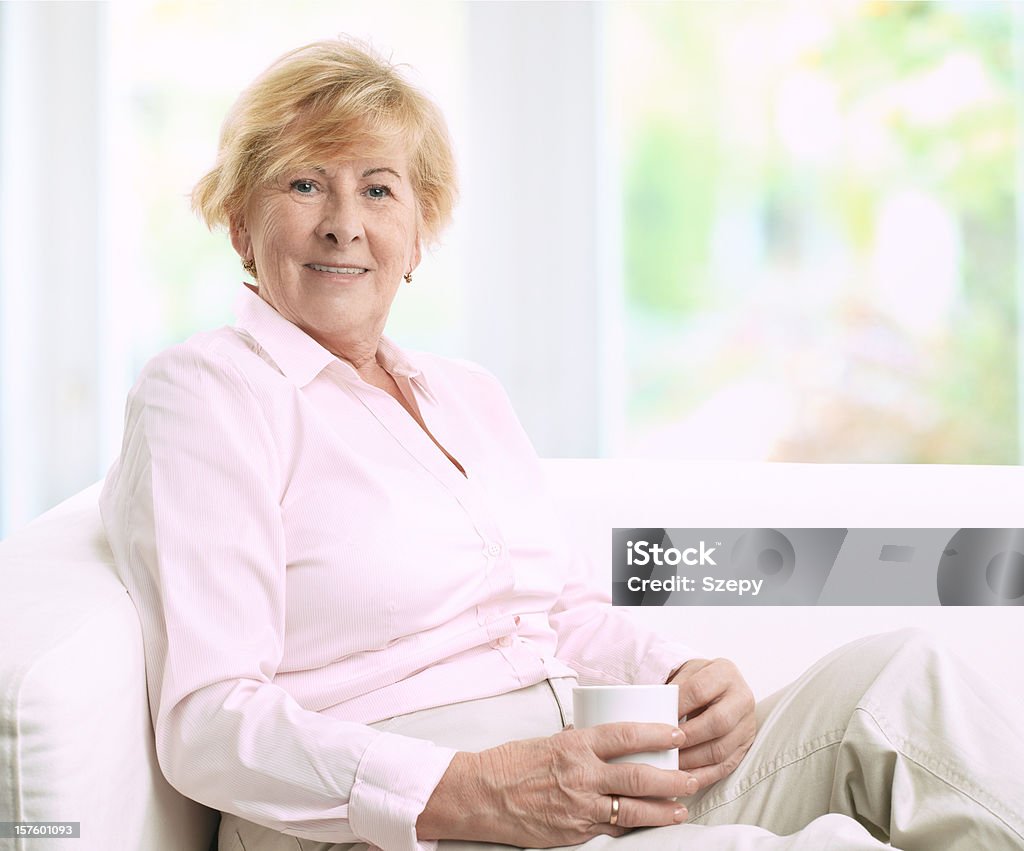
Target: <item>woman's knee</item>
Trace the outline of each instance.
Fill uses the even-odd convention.
[[[912,626],[876,634],[870,635],[841,647],[837,653],[850,656],[855,664],[863,666],[868,672],[875,671],[879,673],[893,660],[898,657],[938,657],[946,652],[942,644],[935,634],[924,628]],[[841,652],[848,649],[853,652],[845,654]]]
[[[796,682],[761,702],[758,707],[759,722],[766,721],[778,708],[788,713],[799,707],[798,711],[817,713],[837,724],[850,717],[866,693],[882,678],[890,679],[887,673],[896,668],[905,669],[912,677],[932,666],[929,659],[937,659],[943,651],[935,636],[927,630],[911,627],[865,636],[850,642],[832,651],[809,668]]]
[[[939,637],[929,630],[917,627],[910,627],[870,636],[850,646],[850,652],[843,655],[841,664],[832,673],[832,682],[836,685],[835,699],[843,711],[870,708],[877,712],[900,712],[904,706],[930,704],[946,689],[946,684],[958,680],[959,665]]]
[[[942,640],[933,632],[925,628],[913,626],[877,635],[880,661],[891,663],[899,663],[909,671],[924,671],[935,667],[937,663],[947,660],[949,652]]]

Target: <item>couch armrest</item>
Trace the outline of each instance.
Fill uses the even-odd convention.
[[[116,574],[97,508],[98,483],[69,499],[0,544],[0,599],[4,607],[0,625],[0,784],[0,821],[80,821],[81,839],[0,839],[0,849],[67,851],[71,847],[94,849],[208,849],[218,814],[180,795],[164,780],[157,763],[148,704],[141,632],[135,608]]]

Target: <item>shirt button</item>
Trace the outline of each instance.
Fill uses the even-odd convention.
[[[498,646],[507,647],[511,646],[512,642],[511,638],[507,636],[500,638],[497,642]]]
[[[501,545],[496,543],[492,543],[487,547],[487,551],[489,555],[496,557],[501,553]]]

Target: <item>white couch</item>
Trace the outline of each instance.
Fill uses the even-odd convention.
[[[74,848],[114,851],[207,851],[215,831],[217,814],[181,796],[164,781],[156,762],[146,695],[141,635],[134,607],[115,575],[96,507],[97,485],[77,494],[0,545],[0,821],[79,821],[81,839],[0,839],[0,851],[69,851]],[[596,583],[610,583],[612,527],[987,527],[1024,528],[1024,471],[1006,467],[932,467],[561,460],[544,462],[569,532],[592,557]],[[740,665],[759,698],[784,685],[821,654],[857,636],[910,624],[927,626],[1020,703],[1024,719],[1024,669],[1018,662],[1024,643],[1024,610],[1014,606],[978,608],[877,606],[873,607],[676,607],[625,610],[711,656],[728,656]]]

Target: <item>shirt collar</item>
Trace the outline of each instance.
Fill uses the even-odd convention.
[[[245,284],[236,299],[234,307],[236,318],[235,327],[248,333],[272,359],[284,375],[301,388],[308,384],[328,366],[335,366],[339,373],[351,380],[363,381],[350,364],[334,355],[296,325],[285,318],[259,295],[250,285]],[[389,373],[409,378],[429,394],[429,386],[423,373],[404,350],[382,335],[378,345],[378,361]]]

